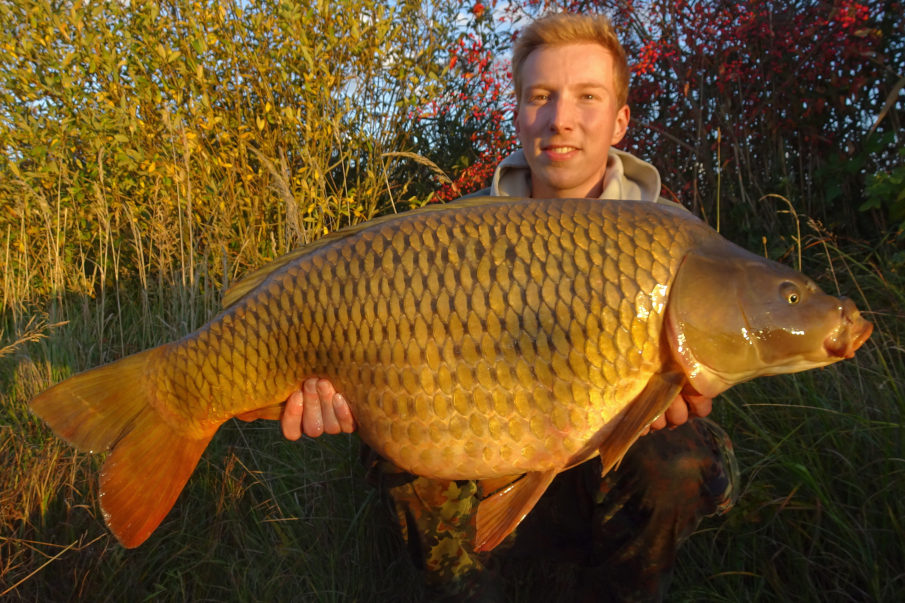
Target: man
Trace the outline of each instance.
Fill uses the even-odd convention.
[[[533,555],[539,551],[576,558],[586,570],[585,587],[596,594],[609,593],[614,600],[661,598],[671,573],[676,550],[704,515],[725,511],[733,504],[733,459],[728,438],[715,424],[696,418],[710,414],[711,399],[681,394],[651,427],[655,432],[668,425],[674,428],[642,438],[631,449],[618,470],[601,479],[599,458],[562,473],[516,532],[490,555],[473,552],[474,514],[483,492],[481,484],[469,481],[452,482],[411,476],[382,459],[372,459],[373,472],[393,501],[405,539],[435,593],[459,600],[501,594],[494,574],[485,569],[500,556]],[[623,139],[631,117],[627,101],[629,73],[624,51],[606,18],[562,14],[540,19],[525,29],[514,47],[512,69],[517,102],[516,131],[522,148],[499,164],[490,189],[481,193],[496,196],[551,198],[586,197],[660,202],[660,178],[656,168],[630,154],[610,148]],[[310,379],[288,401],[280,421],[286,438],[354,431],[355,424],[347,403],[326,380]]]

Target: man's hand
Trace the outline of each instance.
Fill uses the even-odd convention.
[[[712,399],[696,394],[680,393],[665,412],[652,423],[649,428],[644,434],[662,429],[666,427],[677,427],[687,422],[689,418],[696,417],[704,417],[710,414],[712,407]]]
[[[311,438],[324,434],[352,433],[357,427],[346,399],[336,391],[330,380],[311,378],[304,382],[301,389],[293,392],[287,400],[280,420],[283,436],[292,441],[299,439],[303,433]]]

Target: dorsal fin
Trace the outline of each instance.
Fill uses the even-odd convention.
[[[227,309],[264,281],[270,275],[289,263],[300,257],[313,252],[331,242],[357,232],[363,226],[372,222],[365,222],[354,227],[329,234],[309,244],[291,251],[279,257],[259,268],[247,274],[230,286],[224,295],[222,302],[222,309]],[[355,232],[346,232],[353,229]]]
[[[293,250],[263,266],[249,273],[228,288],[222,302],[222,309],[227,309],[264,281],[269,276],[281,268],[297,259],[324,247],[336,241],[359,233],[364,230],[375,228],[404,216],[447,210],[452,207],[463,208],[487,205],[497,202],[506,202],[506,198],[494,197],[470,197],[446,204],[434,204],[399,214],[393,214],[382,216],[336,231],[302,247]]]

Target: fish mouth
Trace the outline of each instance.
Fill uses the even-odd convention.
[[[852,301],[846,298],[842,298],[841,313],[841,324],[823,342],[824,349],[829,356],[841,359],[853,358],[854,354],[872,334],[873,324],[862,317]]]

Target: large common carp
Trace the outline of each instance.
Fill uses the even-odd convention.
[[[232,417],[268,416],[308,376],[328,377],[349,400],[363,441],[410,473],[445,479],[485,479],[527,474],[478,506],[476,549],[491,549],[513,530],[559,472],[600,453],[605,473],[613,467],[645,428],[666,409],[680,390],[712,396],[753,377],[820,367],[851,356],[873,330],[850,300],[825,295],[804,275],[739,248],[678,206],[629,201],[500,199],[480,198],[379,219],[339,233],[292,253],[240,282],[226,300],[226,309],[200,329],[182,339],[73,376],[33,399],[32,408],[61,436],[82,450],[112,450],[100,474],[100,502],[110,529],[127,548],[141,544],[167,515],[217,427]]]

